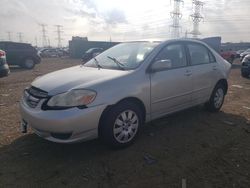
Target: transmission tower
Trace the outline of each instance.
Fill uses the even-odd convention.
[[[18,34],[19,42],[22,43],[23,42],[22,37],[23,39],[23,33],[21,32],[16,33]]]
[[[56,29],[57,27],[56,33],[57,31],[57,38],[58,44],[58,48],[62,47],[62,41],[61,34],[64,32],[62,30],[63,26],[61,25],[55,25]]]
[[[48,26],[44,24],[40,24],[40,25],[42,28],[41,33],[42,31],[42,39],[43,47],[46,47],[47,45],[47,40],[46,31],[47,33],[46,28]]]
[[[9,31],[7,31],[8,39],[10,42],[11,40],[11,34],[13,34]]]
[[[170,14],[171,17],[173,21],[173,24],[169,27],[173,28],[171,30],[171,37],[174,38],[179,38],[180,36],[180,29],[181,31],[180,21],[182,17],[182,13],[180,11],[180,4],[183,3],[183,0],[174,0],[174,9]]]
[[[192,1],[194,8],[194,13],[190,15],[192,19],[193,23],[193,30],[189,33],[193,35],[193,38],[197,38],[199,34],[200,36],[201,34],[199,30],[199,24],[204,18],[201,14],[201,9],[203,8],[204,2],[198,0],[194,0]]]

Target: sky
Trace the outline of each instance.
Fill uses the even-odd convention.
[[[63,25],[62,31],[63,45],[67,45],[72,36],[88,37],[89,40],[114,41],[125,41],[149,39],[156,39],[163,40],[171,38],[171,30],[170,26],[173,22],[169,13],[173,10],[174,4],[174,0],[100,0],[0,0],[1,7],[0,16],[0,40],[8,40],[8,31],[12,41],[19,41],[18,33],[21,32],[23,42],[28,42],[35,45],[37,40],[38,46],[42,46],[42,31],[41,24],[46,24],[46,36],[52,46],[58,46],[57,38],[56,25]],[[200,12],[204,18],[199,24],[200,36],[202,38],[214,36],[221,36],[223,42],[250,42],[250,5],[249,0],[204,0],[204,5]],[[180,7],[182,14],[180,22],[181,27],[180,32],[181,37],[192,30],[192,20],[190,16],[193,12],[192,0],[184,0]]]

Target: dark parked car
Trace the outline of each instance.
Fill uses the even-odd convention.
[[[221,51],[220,55],[226,60],[230,63],[232,64],[235,59],[237,55],[236,52],[235,52],[231,50],[226,51],[222,50]]]
[[[244,51],[244,52],[240,54],[240,60],[242,61],[243,60],[245,56],[250,54],[250,48]]]
[[[0,78],[3,77],[8,76],[9,72],[10,72],[6,59],[6,55],[4,51],[2,50],[0,50]]]
[[[237,51],[236,52],[236,58],[240,58],[240,54],[244,52],[246,50],[239,50]]]
[[[4,50],[6,52],[6,56],[7,62],[9,65],[16,65],[20,66],[24,68],[31,69],[37,64],[41,62],[41,59],[36,49],[29,44],[25,43],[7,42],[0,42],[0,49]]]
[[[50,48],[48,49],[44,49],[40,51],[39,50],[39,55],[43,58],[50,58],[57,57],[61,57],[63,56],[63,52],[61,50],[54,48]]]
[[[242,77],[249,77],[250,75],[250,55],[246,55],[243,60],[242,63],[241,71]]]
[[[97,55],[103,52],[104,50],[101,48],[91,48],[85,52],[82,57],[82,61],[85,62],[89,61],[91,59]]]

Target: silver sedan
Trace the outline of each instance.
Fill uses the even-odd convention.
[[[231,65],[206,44],[195,40],[171,40],[164,42],[132,42],[119,44],[105,51],[89,61],[85,64],[50,73],[44,76],[37,78],[25,91],[20,104],[23,132],[27,132],[27,126],[30,126],[36,134],[50,141],[62,143],[70,143],[88,140],[99,137],[107,144],[114,147],[122,147],[130,145],[135,139],[140,129],[144,123],[166,115],[172,113],[204,103],[208,110],[214,112],[219,111],[223,103],[228,88],[227,79],[230,71]]]

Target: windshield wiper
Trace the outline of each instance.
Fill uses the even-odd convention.
[[[110,59],[117,64],[122,70],[125,70],[125,67],[124,69],[125,65],[123,63],[119,62],[116,58],[108,56],[106,57]]]
[[[99,67],[99,69],[103,67],[100,65],[98,60],[94,57],[93,58],[98,69]]]

